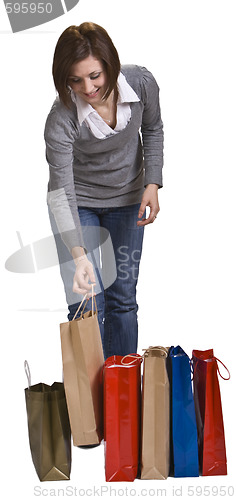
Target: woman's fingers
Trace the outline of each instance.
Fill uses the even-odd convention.
[[[139,219],[142,218],[146,208],[149,207],[150,209],[150,213],[148,217],[141,220],[138,220],[137,223],[138,226],[143,226],[154,222],[159,211],[160,210],[158,198],[158,193],[157,186],[153,184],[149,184],[146,188],[143,194],[143,197],[141,202],[139,211],[138,216]]]

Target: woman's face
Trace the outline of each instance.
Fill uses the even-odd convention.
[[[106,79],[106,75],[101,61],[90,55],[85,59],[79,62],[74,64],[71,68],[70,73],[68,79],[68,83],[75,93],[81,97],[85,101],[92,105],[97,104],[101,102],[104,95],[107,87]]]

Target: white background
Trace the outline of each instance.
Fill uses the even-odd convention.
[[[66,496],[66,487],[70,485],[79,489],[105,485],[103,445],[92,450],[73,449],[71,481],[58,483],[39,483],[32,463],[29,449],[24,394],[24,389],[27,385],[23,365],[25,359],[29,360],[33,384],[42,381],[50,384],[63,378],[58,324],[66,320],[66,308],[63,288],[57,267],[31,274],[12,274],[4,268],[6,259],[19,248],[16,231],[20,232],[24,245],[51,234],[46,205],[48,170],[45,158],[43,134],[45,120],[55,96],[51,72],[53,53],[57,39],[66,26],[92,20],[107,29],[117,48],[122,62],[140,64],[152,71],[160,87],[161,108],[165,129],[165,153],[164,186],[160,193],[161,210],[155,223],[146,228],[144,247],[138,290],[139,312],[139,353],[150,345],[181,345],[190,357],[193,349],[214,348],[215,355],[225,363],[232,373],[229,383],[220,379],[228,459],[228,477],[172,479],[163,482],[135,480],[134,484],[112,483],[113,497],[123,486],[139,494],[143,488],[166,489],[169,497],[173,496],[174,488],[179,488],[179,496],[185,496],[188,486],[235,486],[235,343],[235,188],[236,184],[235,131],[235,50],[236,42],[234,1],[188,0],[80,0],[79,4],[67,14],[49,23],[21,33],[12,34],[2,1],[0,7],[1,80],[1,119],[1,282],[2,286],[1,357],[2,386],[1,395],[1,488],[6,499],[22,495],[26,500],[35,498],[34,487],[44,488],[44,496],[54,495],[52,489],[61,488]]]

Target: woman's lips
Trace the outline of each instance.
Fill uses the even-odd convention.
[[[98,89],[93,92],[88,94],[88,93],[83,94],[88,98],[92,98],[91,99],[97,96],[98,93],[100,89]]]

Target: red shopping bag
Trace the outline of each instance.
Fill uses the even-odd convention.
[[[140,436],[141,393],[141,367],[142,357],[138,355],[121,356],[115,355],[108,358],[104,364],[104,431],[105,453],[105,471],[106,481],[133,481],[137,477],[139,456]]]
[[[193,374],[194,396],[198,433],[200,470],[203,476],[227,475],[227,464],[223,416],[219,382],[217,372],[224,380],[228,380],[231,376],[225,379],[220,373],[218,365],[219,360],[214,356],[213,349],[203,351],[193,350],[192,354],[193,364]]]

